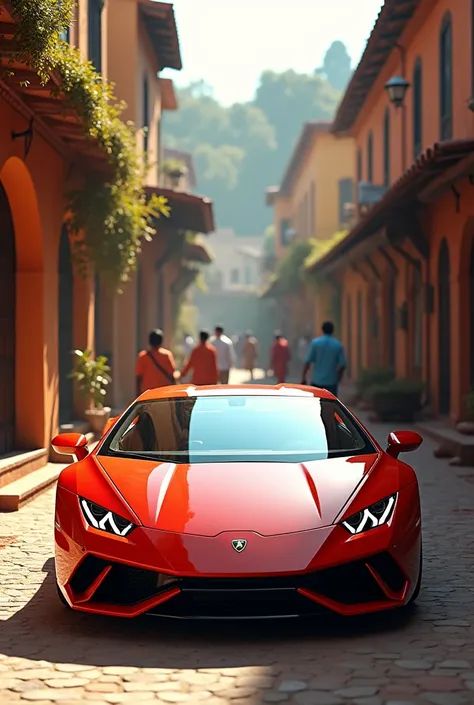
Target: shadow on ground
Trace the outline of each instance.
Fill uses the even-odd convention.
[[[338,641],[345,638],[397,632],[416,619],[416,609],[398,610],[370,617],[346,619],[331,616],[323,620],[281,620],[218,622],[166,620],[149,617],[143,617],[133,620],[110,618],[74,612],[63,606],[56,594],[53,558],[42,567],[47,576],[35,596],[16,614],[2,623],[0,634],[0,652],[10,656],[60,663],[91,664],[98,666],[115,665],[180,669],[214,668],[269,665],[282,658],[279,648],[285,649],[285,656],[309,651],[325,653],[329,641],[334,649]]]

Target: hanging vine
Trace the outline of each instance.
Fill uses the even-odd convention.
[[[98,173],[88,174],[84,186],[68,195],[68,225],[73,236],[73,254],[78,272],[84,276],[88,273],[91,265],[115,286],[125,281],[136,267],[142,239],[150,240],[155,233],[154,222],[157,217],[170,215],[166,199],[159,197],[147,198],[143,188],[144,167],[137,152],[135,126],[131,123],[122,121],[121,116],[124,106],[114,98],[112,86],[104,81],[91,64],[82,60],[78,51],[60,38],[60,34],[70,26],[72,19],[73,1],[68,0],[9,0],[16,26],[13,42],[14,52],[9,52],[10,66],[16,61],[28,64],[36,71],[43,84],[47,84],[53,71],[60,79],[60,90],[67,102],[82,118],[86,135],[103,149],[107,156],[110,167],[110,177],[106,178]]]

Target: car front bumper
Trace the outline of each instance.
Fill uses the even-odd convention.
[[[87,527],[80,510],[77,495],[58,486],[55,523],[56,572],[59,587],[70,605],[77,610],[114,616],[135,617],[144,614],[180,618],[219,619],[293,617],[328,611],[349,616],[404,606],[413,594],[419,577],[421,544],[421,520],[417,485],[413,484],[399,492],[396,509],[390,524],[354,536],[338,525],[301,532],[265,537],[249,531],[223,532],[212,538],[136,527],[126,539]],[[247,540],[246,549],[238,554],[232,547],[232,539]]]

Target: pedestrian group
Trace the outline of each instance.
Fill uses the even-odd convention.
[[[239,342],[237,338],[232,339],[225,335],[223,325],[217,325],[212,336],[206,331],[201,331],[197,345],[190,334],[184,335],[185,364],[179,371],[171,351],[163,347],[163,333],[159,330],[152,331],[149,336],[149,348],[139,353],[136,365],[136,388],[137,396],[147,390],[171,385],[190,376],[190,383],[194,385],[207,385],[228,384],[231,369],[236,366],[236,349]],[[322,326],[322,335],[311,340],[309,335],[301,336],[296,343],[298,361],[302,365],[301,384],[306,386],[310,368],[311,372],[310,382],[311,386],[325,389],[337,396],[340,383],[346,368],[346,360],[343,345],[334,335],[334,324],[328,320]],[[270,357],[267,375],[276,377],[278,385],[286,382],[289,375],[292,356],[288,340],[283,336],[281,331],[275,331],[273,343],[270,350]],[[254,380],[254,374],[259,354],[259,343],[250,330],[246,332],[240,348],[242,368],[249,372],[250,381]]]

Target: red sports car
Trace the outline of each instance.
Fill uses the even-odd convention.
[[[301,616],[331,612],[349,616],[404,606],[414,601],[420,590],[422,566],[421,514],[418,484],[414,469],[397,459],[400,453],[418,449],[423,439],[412,431],[391,432],[385,451],[342,403],[327,391],[297,385],[196,387],[181,385],[143,393],[121,416],[111,421],[97,447],[89,454],[86,437],[72,434],[59,435],[51,442],[57,452],[75,456],[77,461],[64,469],[58,481],[55,516],[55,546],[58,589],[62,601],[76,610],[126,617],[147,614],[179,618],[252,618]]]

